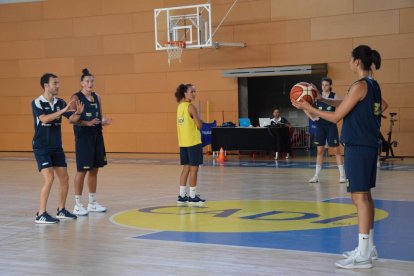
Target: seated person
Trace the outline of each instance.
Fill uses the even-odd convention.
[[[281,116],[281,113],[279,108],[275,108],[273,111],[273,116],[274,116],[271,120],[271,125],[283,125],[289,127],[291,127],[291,125],[287,119]]]
[[[281,116],[281,113],[279,108],[275,108],[273,111],[273,116],[274,116],[271,120],[271,126],[282,126],[291,128],[291,125],[287,119]],[[276,139],[275,142],[275,146],[276,150],[274,159],[277,160],[279,156],[279,152],[278,151],[281,147],[281,143],[282,141],[280,139]],[[283,142],[287,143],[289,144],[285,147],[288,147],[288,151],[285,156],[287,160],[289,158],[291,151],[290,130],[289,132],[289,136],[286,141]]]

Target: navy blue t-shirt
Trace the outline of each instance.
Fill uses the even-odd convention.
[[[84,109],[79,120],[84,121],[90,121],[96,118],[102,120],[101,110],[100,105],[97,94],[92,91],[90,100],[88,100],[84,94],[80,91],[75,94],[78,98],[84,105]],[[102,126],[103,125],[99,124],[94,126],[88,126],[74,125],[74,131],[75,135],[90,134],[94,134],[102,132]]]
[[[373,78],[364,78],[359,81],[363,81],[367,82],[368,90],[366,95],[362,101],[358,102],[354,108],[347,115],[343,120],[343,123],[341,137],[341,142],[346,146],[358,146],[379,147],[379,132],[380,134],[382,103],[381,90],[379,85]]]
[[[320,110],[323,111],[333,112],[335,111],[335,107],[327,104],[321,101],[316,101],[315,103],[315,107]],[[333,123],[322,118],[318,118],[320,119],[316,121],[316,125],[337,125]],[[335,99],[335,93],[333,92],[329,92],[329,94],[327,98],[331,99]]]
[[[62,120],[61,116],[58,118],[48,123],[42,123],[38,116],[51,114],[56,112],[66,107],[66,102],[62,99],[54,97],[52,104],[48,101],[42,95],[32,101],[32,111],[34,119],[34,126],[35,132],[32,143],[33,145],[33,149],[47,149],[62,148],[61,122]],[[72,112],[66,112],[62,115],[68,118],[74,113]]]

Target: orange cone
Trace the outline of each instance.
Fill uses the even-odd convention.
[[[221,146],[219,153],[219,157],[218,155],[217,161],[222,162],[226,161],[225,160],[225,156],[223,148]]]

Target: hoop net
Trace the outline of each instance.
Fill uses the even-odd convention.
[[[186,46],[186,43],[183,41],[166,41],[164,45],[167,49],[168,59],[168,63],[170,66],[171,60],[178,59],[180,63],[183,50]]]

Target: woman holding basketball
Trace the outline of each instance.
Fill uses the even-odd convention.
[[[292,101],[292,105],[333,123],[343,120],[341,140],[345,148],[345,169],[347,177],[347,189],[351,194],[351,198],[357,209],[358,219],[358,245],[355,250],[343,253],[346,259],[336,261],[335,266],[343,268],[372,268],[372,259],[377,258],[376,250],[373,241],[374,204],[371,194],[371,188],[375,187],[376,181],[376,170],[377,154],[379,143],[379,135],[381,119],[382,103],[381,90],[378,84],[372,77],[371,65],[375,65],[375,69],[379,69],[381,64],[381,58],[378,52],[365,45],[361,45],[352,50],[352,57],[349,64],[352,71],[357,74],[359,79],[351,85],[346,96],[333,112],[320,111],[304,101]]]
[[[176,88],[175,96],[178,103],[177,112],[177,125],[178,141],[180,149],[180,160],[183,167],[180,178],[180,183],[179,194],[177,202],[178,205],[182,205],[186,204],[191,205],[201,205],[206,201],[196,194],[197,177],[199,165],[203,164],[203,156],[200,130],[202,126],[202,121],[199,119],[197,109],[192,103],[195,99],[196,90],[194,85],[190,84],[181,84]],[[186,189],[186,184],[189,177],[189,196],[187,196]]]

